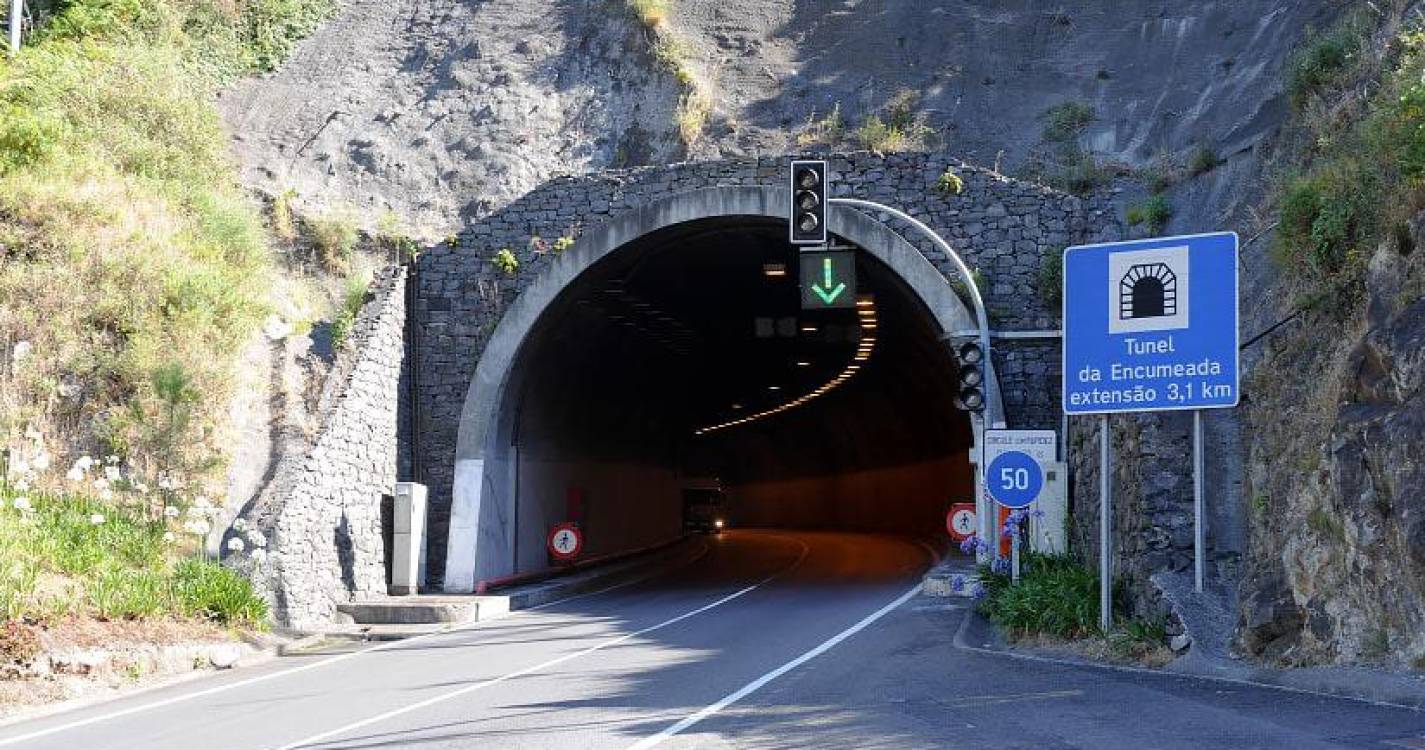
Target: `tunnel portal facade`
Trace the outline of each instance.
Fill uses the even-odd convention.
[[[787,158],[764,158],[664,166],[556,179],[507,206],[471,221],[458,235],[421,255],[413,266],[408,301],[407,375],[412,396],[401,472],[430,487],[428,581],[452,591],[469,591],[476,582],[540,566],[542,529],[553,516],[579,516],[590,506],[649,487],[676,493],[677,475],[702,462],[733,472],[785,449],[798,438],[769,426],[750,447],[722,453],[722,463],[697,454],[703,449],[674,437],[708,417],[640,406],[708,390],[695,371],[678,370],[659,352],[699,348],[705,358],[727,344],[716,324],[678,328],[703,308],[661,309],[688,303],[645,301],[671,286],[699,293],[669,269],[700,269],[704,281],[715,285],[740,247],[747,262],[763,267],[785,244]],[[935,229],[976,273],[995,332],[1039,332],[1059,329],[1058,305],[1041,285],[1055,282],[1054,265],[1064,247],[1115,233],[1110,213],[1097,203],[1014,180],[935,154],[893,155],[858,154],[829,157],[830,195],[872,200],[904,210]],[[887,216],[834,206],[827,220],[832,236],[856,249],[896,331],[915,329],[916,335],[884,333],[887,360],[869,391],[877,413],[919,411],[891,398],[899,391],[943,411],[953,428],[907,427],[895,443],[965,452],[970,444],[947,399],[954,382],[947,337],[976,329],[952,261],[908,227]],[[1059,347],[1053,337],[996,337],[993,361],[1006,421],[1010,427],[1059,427]],[[832,494],[852,487],[916,485],[944,475],[943,457],[912,449],[831,484],[811,482],[805,467],[778,465],[775,486]],[[589,529],[614,552],[654,542],[677,524],[672,507],[648,512],[647,532],[623,522]],[[606,463],[624,467],[617,481],[599,479],[600,466],[573,466],[554,444],[576,434]],[[878,451],[878,443],[837,437],[816,461]],[[646,315],[646,327],[600,303],[612,294]],[[826,409],[844,421],[829,432],[853,432],[858,411]],[[597,333],[610,326],[639,330],[646,343]],[[581,484],[537,483],[562,471],[592,478]],[[599,373],[611,358],[641,363],[612,375]],[[760,361],[761,342],[739,344],[738,356]],[[571,423],[574,410],[614,427]],[[740,310],[738,325],[753,329],[756,310]],[[620,404],[600,404],[601,395],[627,390]],[[635,443],[646,446],[635,461],[620,449]],[[945,189],[947,171],[961,178],[961,190]],[[780,318],[767,317],[767,336],[775,339]],[[790,414],[765,421],[799,424]],[[802,428],[829,431],[827,425],[806,422]],[[751,286],[728,296],[756,296]],[[629,341],[609,352],[607,341]]]

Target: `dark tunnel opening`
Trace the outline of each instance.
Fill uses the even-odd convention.
[[[513,466],[512,567],[521,573],[549,566],[544,537],[555,524],[571,520],[584,528],[586,556],[615,552],[662,542],[682,532],[682,488],[714,478],[725,488],[727,522],[734,527],[821,528],[899,533],[926,539],[943,537],[943,514],[951,502],[972,500],[970,420],[952,404],[956,367],[934,319],[916,294],[893,271],[866,252],[856,251],[857,308],[802,311],[798,281],[798,250],[787,243],[785,221],[739,215],[682,223],[644,236],[617,250],[578,276],[545,311],[519,350],[488,455]]]

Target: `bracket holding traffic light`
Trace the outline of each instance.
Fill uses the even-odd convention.
[[[827,162],[818,160],[792,160],[790,172],[791,204],[789,213],[790,221],[790,243],[794,245],[825,245],[827,241]]]
[[[958,386],[955,398],[955,407],[968,411],[978,413],[983,412],[986,406],[984,384],[987,365],[980,342],[975,339],[965,339],[955,344],[955,352],[958,368]]]

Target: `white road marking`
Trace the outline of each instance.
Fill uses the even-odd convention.
[[[296,667],[189,693],[183,693],[164,699],[82,719],[7,738],[0,739],[0,747],[11,745],[102,722],[173,705],[195,699],[319,668],[371,653],[408,645],[430,638],[476,629],[492,622],[501,621],[554,606],[616,590],[646,580],[648,575],[605,588],[572,596],[510,613],[507,617],[464,624],[409,638],[379,644]],[[688,562],[695,561],[708,553],[709,548],[705,543],[702,552]]]
[[[701,722],[760,689],[772,681],[831,649],[893,611],[918,594],[922,586],[918,584],[885,606],[803,654],[749,683],[738,690],[661,731],[630,746],[628,750],[646,750],[657,746],[666,740]]]
[[[654,625],[605,641],[580,651],[493,678],[327,731],[322,732],[282,746],[277,750],[294,750],[377,723],[503,683],[512,679],[541,671],[670,626],[739,598],[759,588],[789,571],[799,567],[809,554],[810,548],[802,541],[794,539],[802,547],[801,552],[797,560],[787,567],[755,583],[710,603]],[[784,539],[788,537],[774,537]]]

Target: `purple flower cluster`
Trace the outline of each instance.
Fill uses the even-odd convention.
[[[1010,559],[1002,557],[997,557],[991,564],[991,571],[998,575],[1008,575],[1012,572]]]
[[[964,554],[969,555],[984,551],[991,549],[989,544],[979,539],[977,535],[973,535],[964,540],[960,545],[960,551]]]
[[[1030,518],[1043,518],[1045,514],[1042,510],[1036,509],[1032,511],[1021,509],[1013,512],[1006,518],[1001,530],[1003,538],[1011,538],[1016,535]]]
[[[956,593],[959,593],[963,591],[965,587],[966,581],[963,575],[956,575],[952,576],[950,583],[952,591]]]
[[[973,600],[978,601],[983,600],[988,594],[988,590],[981,584],[977,583],[972,591],[971,595]]]

